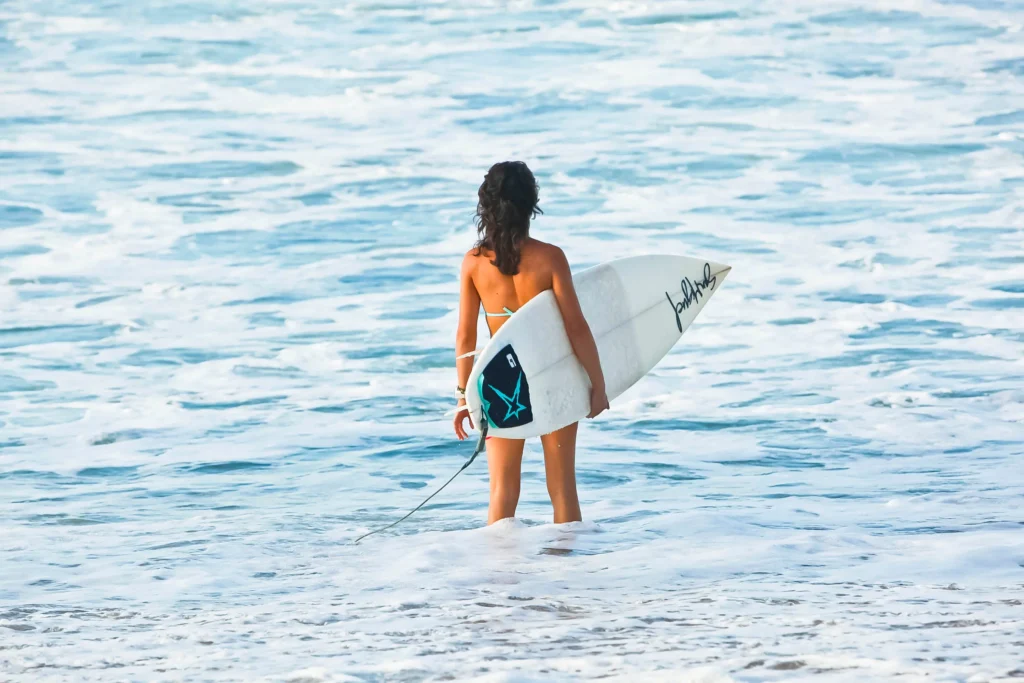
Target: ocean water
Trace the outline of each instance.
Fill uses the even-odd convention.
[[[995,681],[1024,677],[1024,5],[1016,0],[798,0],[722,2],[204,0],[2,0],[0,29],[0,679],[15,681],[704,681]],[[523,158],[538,174],[543,210],[534,234],[564,246],[575,268],[637,253],[680,253],[732,264],[731,277],[670,356],[605,415],[581,428],[578,466],[584,523],[552,525],[538,444],[528,447],[519,517],[485,529],[487,478],[482,459],[420,513],[392,531],[353,546],[352,539],[405,513],[462,465],[473,445],[454,440],[450,419],[458,261],[472,241],[476,188],[489,164]]]

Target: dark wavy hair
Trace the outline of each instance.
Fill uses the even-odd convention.
[[[531,219],[542,213],[538,206],[538,186],[534,176],[526,164],[520,161],[496,163],[489,169],[478,191],[478,202],[475,221],[478,233],[477,256],[483,248],[493,251],[496,258],[490,262],[506,275],[514,275],[518,273],[521,256],[521,246],[528,236]]]

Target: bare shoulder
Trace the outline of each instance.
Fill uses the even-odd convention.
[[[558,246],[551,244],[545,244],[545,259],[547,266],[556,278],[564,278],[568,276],[570,271],[567,258],[563,250]]]
[[[462,261],[461,270],[464,275],[471,275],[475,270],[478,262],[481,257],[477,249],[475,248],[471,248],[465,253]]]
[[[533,239],[530,244],[535,251],[536,258],[548,267],[552,269],[557,269],[568,262],[562,248],[552,244]]]

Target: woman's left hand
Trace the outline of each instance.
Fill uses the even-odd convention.
[[[464,399],[460,399],[457,407],[459,408],[454,417],[454,426],[455,432],[459,440],[463,440],[467,438],[468,434],[465,428],[464,422],[468,417],[470,428],[474,427],[472,419]]]

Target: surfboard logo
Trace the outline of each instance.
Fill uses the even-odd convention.
[[[511,397],[507,396],[495,387],[490,387],[507,406],[507,412],[504,418],[506,421],[518,417],[522,411],[526,410],[526,406],[520,402],[521,387],[523,376],[521,371],[517,379],[515,391]]]
[[[687,277],[683,277],[680,283],[681,293],[681,301],[675,302],[669,292],[664,293],[673,310],[677,326],[680,333],[684,331],[681,316],[682,312],[690,308],[690,306],[700,302],[701,298],[705,296],[707,291],[713,291],[717,283],[717,276],[712,275],[710,263],[705,262],[703,272],[703,280],[694,281]]]
[[[511,345],[507,345],[486,365],[480,376],[479,385],[481,400],[485,413],[491,426],[499,428],[511,428],[530,423],[533,419],[528,380]]]

